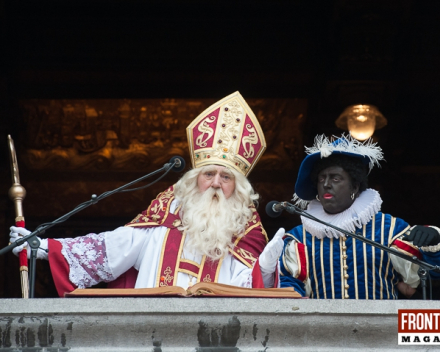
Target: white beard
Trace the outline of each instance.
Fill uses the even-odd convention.
[[[206,256],[213,260],[217,260],[223,257],[228,253],[229,249],[233,247],[232,238],[235,234],[242,234],[249,219],[251,212],[247,206],[244,210],[242,204],[238,201],[234,195],[226,199],[221,189],[208,188],[205,192],[196,194],[185,198],[182,204],[181,212],[182,226],[178,229],[186,231],[187,236],[187,240],[185,244],[185,249],[194,253],[198,253]]]

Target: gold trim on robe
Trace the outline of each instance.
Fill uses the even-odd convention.
[[[197,282],[217,282],[219,276],[222,260],[214,262],[208,259],[204,255],[200,265],[196,263],[182,258],[183,245],[185,240],[185,236],[179,229],[181,222],[179,214],[180,206],[172,213],[170,210],[171,204],[174,199],[173,186],[161,193],[151,203],[147,210],[138,215],[129,223],[125,226],[140,228],[148,228],[161,226],[168,227],[161,251],[160,261],[158,267],[156,282],[156,286],[163,286],[176,285],[178,272],[184,272],[190,275],[197,277]],[[244,234],[233,237],[233,249],[230,249],[230,253],[238,260],[251,269],[268,241],[267,235],[261,223],[259,215],[256,211],[255,207],[251,206],[253,213],[251,220],[247,224]],[[186,267],[185,262],[194,265],[194,267]]]

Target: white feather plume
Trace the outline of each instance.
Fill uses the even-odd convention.
[[[294,205],[302,209],[306,209],[308,205],[311,202],[302,199],[295,193],[294,192],[292,201]]]
[[[379,161],[384,160],[382,149],[370,138],[363,142],[359,141],[351,136],[342,134],[341,137],[333,136],[329,139],[324,135],[319,135],[315,137],[314,144],[312,147],[305,147],[306,154],[321,153],[321,159],[330,156],[334,151],[347,152],[369,158],[369,171],[376,165],[380,167]],[[339,139],[343,140],[336,145],[332,144]]]

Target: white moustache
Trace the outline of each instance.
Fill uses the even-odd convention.
[[[221,188],[216,189],[211,187],[210,187],[202,194],[201,199],[203,201],[209,202],[213,199],[220,200],[226,200],[226,199],[223,192]]]

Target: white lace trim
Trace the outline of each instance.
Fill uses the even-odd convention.
[[[325,212],[320,202],[313,200],[308,204],[307,213],[321,220],[331,224],[349,232],[355,232],[357,228],[361,228],[371,220],[373,216],[380,211],[382,200],[378,192],[372,189],[367,189],[355,200],[351,207],[340,213],[336,214],[329,214]],[[301,215],[301,219],[305,230],[314,236],[320,239],[327,237],[336,239],[344,235],[340,232],[332,228],[305,217]]]
[[[420,247],[421,250],[425,252],[430,252],[435,253],[439,251],[440,251],[440,242],[439,244],[431,246],[424,246]]]
[[[106,254],[105,239],[105,234],[90,234],[85,236],[69,239],[56,239],[62,244],[62,248],[61,252],[69,265],[69,280],[79,288],[84,288],[92,286],[102,281],[107,282],[112,281],[115,279],[108,264],[108,259]]]

